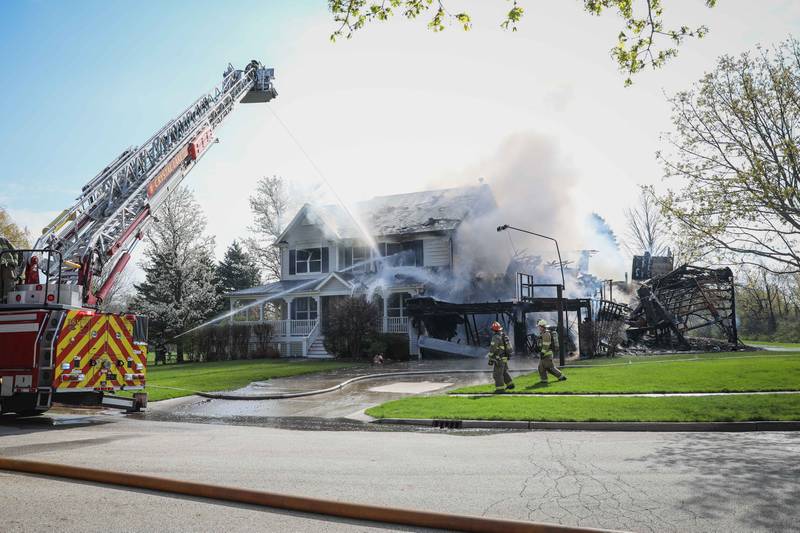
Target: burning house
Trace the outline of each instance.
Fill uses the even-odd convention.
[[[314,206],[306,203],[296,214],[276,242],[281,254],[281,279],[267,285],[245,289],[228,294],[231,310],[243,309],[231,316],[233,321],[243,323],[269,323],[272,327],[274,344],[283,356],[326,357],[324,338],[329,309],[339,299],[359,293],[376,299],[383,311],[382,331],[408,335],[409,326],[408,300],[425,293],[452,294],[458,291],[453,273],[467,268],[466,250],[459,249],[456,234],[465,218],[478,216],[496,206],[489,186],[481,185],[378,197],[356,204],[350,214],[341,206]]]
[[[516,352],[529,353],[535,350],[536,337],[529,334],[537,318],[547,318],[558,331],[562,360],[567,350],[587,357],[614,352],[620,345],[659,346],[683,350],[690,346],[685,333],[715,326],[731,344],[736,345],[732,273],[686,266],[644,282],[635,296],[629,284],[600,279],[589,272],[589,259],[597,250],[581,250],[577,263],[544,261],[541,256],[516,249],[499,258],[497,233],[476,235],[501,215],[489,186],[483,185],[377,197],[355,205],[350,213],[341,206],[314,206],[307,203],[298,211],[276,242],[281,258],[281,277],[278,281],[228,294],[233,322],[248,324],[270,324],[273,345],[285,357],[328,357],[324,343],[330,309],[340,299],[359,294],[377,302],[382,311],[381,331],[408,336],[411,355],[438,354],[485,357],[489,322],[499,319],[513,337]],[[648,259],[638,272],[662,263]],[[616,302],[613,295],[623,296],[625,303]]]

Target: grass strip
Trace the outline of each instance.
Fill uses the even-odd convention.
[[[775,355],[736,359],[711,358],[692,361],[666,362],[659,364],[619,364],[581,368],[567,368],[563,371],[568,377],[568,381],[558,382],[551,376],[548,384],[540,384],[538,373],[515,377],[516,388],[510,393],[567,394],[592,393],[654,393],[677,392],[752,392],[800,390],[800,353]],[[460,388],[449,392],[462,394],[493,392],[494,384],[487,384]]]
[[[149,366],[147,370],[147,386],[145,390],[148,394],[149,402],[191,395],[195,390],[204,392],[230,390],[243,387],[252,382],[358,366],[356,363],[325,361],[248,360],[242,361],[228,361],[205,363],[190,363],[175,365]]]
[[[610,397],[606,398],[566,397],[516,397],[503,395],[490,397],[457,397],[441,396],[415,397],[388,402],[365,410],[368,415],[378,418],[399,418],[465,420],[578,421],[657,422],[730,422],[737,421],[800,420],[800,395],[769,395],[700,397],[632,398]]]

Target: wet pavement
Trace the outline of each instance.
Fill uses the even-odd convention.
[[[272,400],[233,400],[211,399],[192,396],[150,403],[146,412],[135,416],[150,420],[262,425],[298,429],[364,429],[363,421],[368,420],[363,414],[364,409],[389,401],[416,395],[440,394],[454,388],[491,382],[491,369],[484,359],[448,359],[415,361],[357,368],[339,369],[328,372],[256,382],[230,393],[243,396],[305,391],[329,388],[354,377],[367,374],[414,372],[444,372],[412,376],[404,375],[383,377],[357,382],[337,391],[306,397]],[[527,373],[533,371],[538,360],[530,357],[511,358],[509,364],[512,375],[523,370]],[[466,370],[474,370],[482,373],[458,373]]]

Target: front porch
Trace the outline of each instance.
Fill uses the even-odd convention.
[[[254,305],[258,300],[232,300],[231,307],[234,312],[238,306],[245,309],[231,316],[232,323],[249,325],[258,324],[268,324],[272,332],[271,344],[285,357],[302,357],[323,358],[330,357],[324,347],[325,320],[331,305],[335,302],[335,297],[327,296],[310,296],[281,299],[277,301],[269,301],[259,305]],[[388,298],[381,302],[383,309],[383,316],[378,318],[376,326],[381,333],[408,335],[409,319],[405,314],[404,305],[408,292],[395,298]],[[401,301],[397,307],[390,307],[388,303],[395,303],[395,299]]]
[[[316,284],[306,288],[302,286],[286,287],[286,282],[279,282],[262,293],[248,290],[246,295],[241,293],[230,297],[231,322],[250,324],[263,323],[272,327],[272,343],[283,357],[329,357],[324,347],[324,337],[326,330],[326,321],[333,306],[339,301],[365,291],[364,285],[339,273],[332,273],[317,280]],[[406,313],[406,301],[420,290],[418,285],[398,284],[371,293],[381,312],[377,325],[378,331],[385,333],[408,335],[408,317]]]

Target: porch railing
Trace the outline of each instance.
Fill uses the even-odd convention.
[[[269,320],[265,322],[273,327],[273,337],[308,337],[317,327],[317,320]]]
[[[408,329],[408,317],[386,317],[385,320],[384,333],[398,333],[403,334],[407,333]]]

